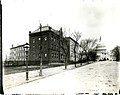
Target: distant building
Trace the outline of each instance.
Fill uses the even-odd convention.
[[[63,34],[62,29],[58,30],[51,29],[53,28],[49,26],[40,26],[40,28],[39,28],[33,32],[29,32],[29,36],[30,52],[30,61],[31,63],[29,64],[40,64],[40,58],[42,53],[42,60],[43,64],[47,64],[50,63],[48,64],[54,63],[63,62],[65,61],[64,54],[62,51],[62,49],[60,47],[60,40],[63,39]]]
[[[76,61],[80,60],[79,59],[79,53],[78,55],[79,47],[78,45],[80,45],[73,39],[74,38],[68,37],[70,45],[70,61],[73,62],[75,61],[74,48],[76,43],[77,47],[76,45]]]
[[[8,61],[7,59],[8,62],[4,65],[25,65],[24,61],[26,60],[24,47],[24,43],[23,45],[20,45],[13,47],[13,44],[11,49],[10,47],[10,55],[8,59],[7,57]]]
[[[103,60],[109,60],[109,55],[107,51],[106,47],[101,41],[101,36],[98,44],[97,43],[96,49],[97,55],[97,59],[98,61]]]
[[[104,44],[98,44],[96,48],[97,54],[97,60],[106,60],[106,49]]]

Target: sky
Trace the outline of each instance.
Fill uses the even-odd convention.
[[[24,44],[29,41],[29,31],[33,31],[37,29],[39,27],[39,23],[40,23],[44,26],[46,25],[50,25],[53,29],[58,30],[59,30],[61,26],[64,30],[68,31],[67,34],[68,36],[72,34],[74,31],[78,32],[78,30],[81,34],[81,39],[89,38],[95,38],[99,39],[101,35],[101,42],[105,44],[107,49],[109,50],[113,49],[116,45],[120,45],[120,34],[119,36],[120,30],[120,4],[120,0],[3,0],[1,1],[2,5],[2,33],[3,55],[3,59],[5,59],[6,55],[9,56],[10,50],[11,46],[12,48],[12,44],[15,46]]]

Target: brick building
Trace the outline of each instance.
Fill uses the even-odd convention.
[[[40,64],[40,58],[42,53],[42,60],[43,64],[57,63],[64,62],[65,58],[64,57],[64,53],[63,53],[61,48],[60,47],[60,40],[63,39],[63,34],[62,29],[58,30],[51,29],[53,28],[49,26],[40,26],[40,28],[39,28],[33,32],[30,31],[29,33],[29,37],[30,51],[30,57],[29,55],[30,61],[31,63],[29,64]]]

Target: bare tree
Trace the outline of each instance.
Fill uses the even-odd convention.
[[[80,47],[81,47],[83,52],[86,56],[87,62],[89,60],[89,56],[90,52],[94,51],[96,48],[97,43],[97,39],[93,39],[90,38],[83,40],[80,42]]]
[[[78,31],[79,32],[74,32],[73,34],[75,42],[74,43],[73,50],[75,63],[75,68],[76,66],[76,59],[78,52],[78,45],[79,47],[78,41],[79,41],[81,37],[81,33]]]
[[[114,47],[114,49],[112,51],[113,55],[116,59],[116,61],[119,61],[120,59],[120,46],[118,46]]]
[[[66,36],[66,31],[62,31],[62,28],[59,30],[63,32],[63,37],[60,38],[60,47],[62,50],[64,55],[65,61],[65,69],[67,69],[67,65],[69,60],[69,46],[70,46],[68,38]]]

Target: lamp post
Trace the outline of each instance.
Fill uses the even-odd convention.
[[[42,54],[40,54],[40,71],[39,76],[42,76]]]
[[[28,75],[28,56],[29,48],[29,44],[27,42],[24,47],[26,55],[26,80],[29,80]]]

